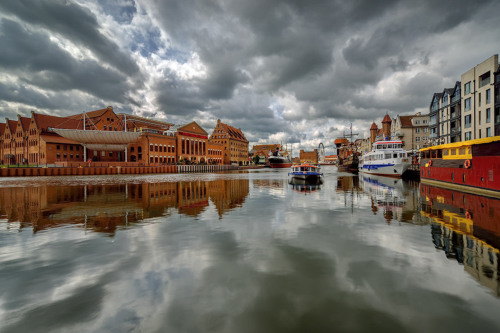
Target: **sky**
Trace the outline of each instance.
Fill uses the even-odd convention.
[[[367,137],[370,125],[375,121],[380,126],[384,115],[426,114],[433,94],[454,85],[461,74],[500,51],[500,1],[466,1],[458,0],[428,1],[368,0],[340,1],[296,0],[74,0],[0,1],[0,120],[17,118],[17,114],[29,117],[31,111],[60,116],[70,115],[112,106],[117,113],[129,113],[183,125],[194,120],[210,134],[218,119],[243,131],[250,144],[284,143],[297,155],[300,149],[311,150],[323,144],[328,155],[333,153],[333,141],[351,129],[361,137]]]

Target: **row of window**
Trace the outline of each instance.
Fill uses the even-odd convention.
[[[483,137],[483,133],[481,129],[478,130],[478,138],[492,137],[492,128],[490,127],[487,128],[486,129],[485,134]],[[472,132],[470,131],[466,132],[465,133],[465,140],[472,140]]]
[[[68,146],[69,146],[69,150],[72,151],[74,150],[79,151],[80,149],[80,145],[62,145],[63,150],[68,150]],[[61,145],[56,145],[56,150],[61,150]]]
[[[175,153],[175,146],[166,145],[150,144],[150,151],[161,152]],[[143,148],[139,146],[138,149],[140,153],[142,149]],[[132,146],[131,148],[131,152],[134,152],[134,150]]]

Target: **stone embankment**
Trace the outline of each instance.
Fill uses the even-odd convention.
[[[182,173],[205,173],[225,171],[230,170],[251,169],[257,167],[251,166],[241,166],[243,167],[228,165],[169,165],[147,166],[131,165],[133,166],[121,165],[117,165],[105,163],[94,163],[89,166],[85,164],[81,165],[77,165],[53,167],[24,167],[0,168],[0,177],[16,177],[39,176],[73,176],[96,175],[136,174]]]

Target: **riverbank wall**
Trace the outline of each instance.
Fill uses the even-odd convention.
[[[151,166],[137,166],[115,165],[112,164],[108,165],[86,165],[50,167],[34,167],[0,168],[0,177],[58,176],[80,176],[105,175],[128,174],[150,174],[173,173],[205,173],[218,172],[232,170],[239,170],[259,168],[254,166],[213,165],[173,165]]]

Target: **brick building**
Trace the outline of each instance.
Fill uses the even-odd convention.
[[[177,147],[179,147],[179,161],[188,161],[193,164],[206,163],[207,161],[207,156],[208,134],[202,127],[195,122],[190,123],[177,128]]]
[[[220,164],[248,164],[248,142],[241,131],[219,121],[216,128],[217,140],[209,141],[207,132],[195,122],[180,126],[165,122],[126,114],[115,114],[112,106],[102,109],[66,117],[51,116],[32,112],[30,118],[19,116],[17,120],[6,119],[6,123],[0,123],[0,164],[5,165],[23,164],[28,165],[67,165],[71,163],[94,162],[130,162],[144,165],[186,163],[197,164],[201,163]]]
[[[309,152],[302,150],[300,150],[300,163],[304,163],[317,164],[318,162],[318,150],[316,149],[313,150],[315,151]]]
[[[217,124],[210,138],[210,142],[221,144],[223,145],[223,164],[249,165],[248,154],[248,142],[241,130],[223,123],[218,118]]]

